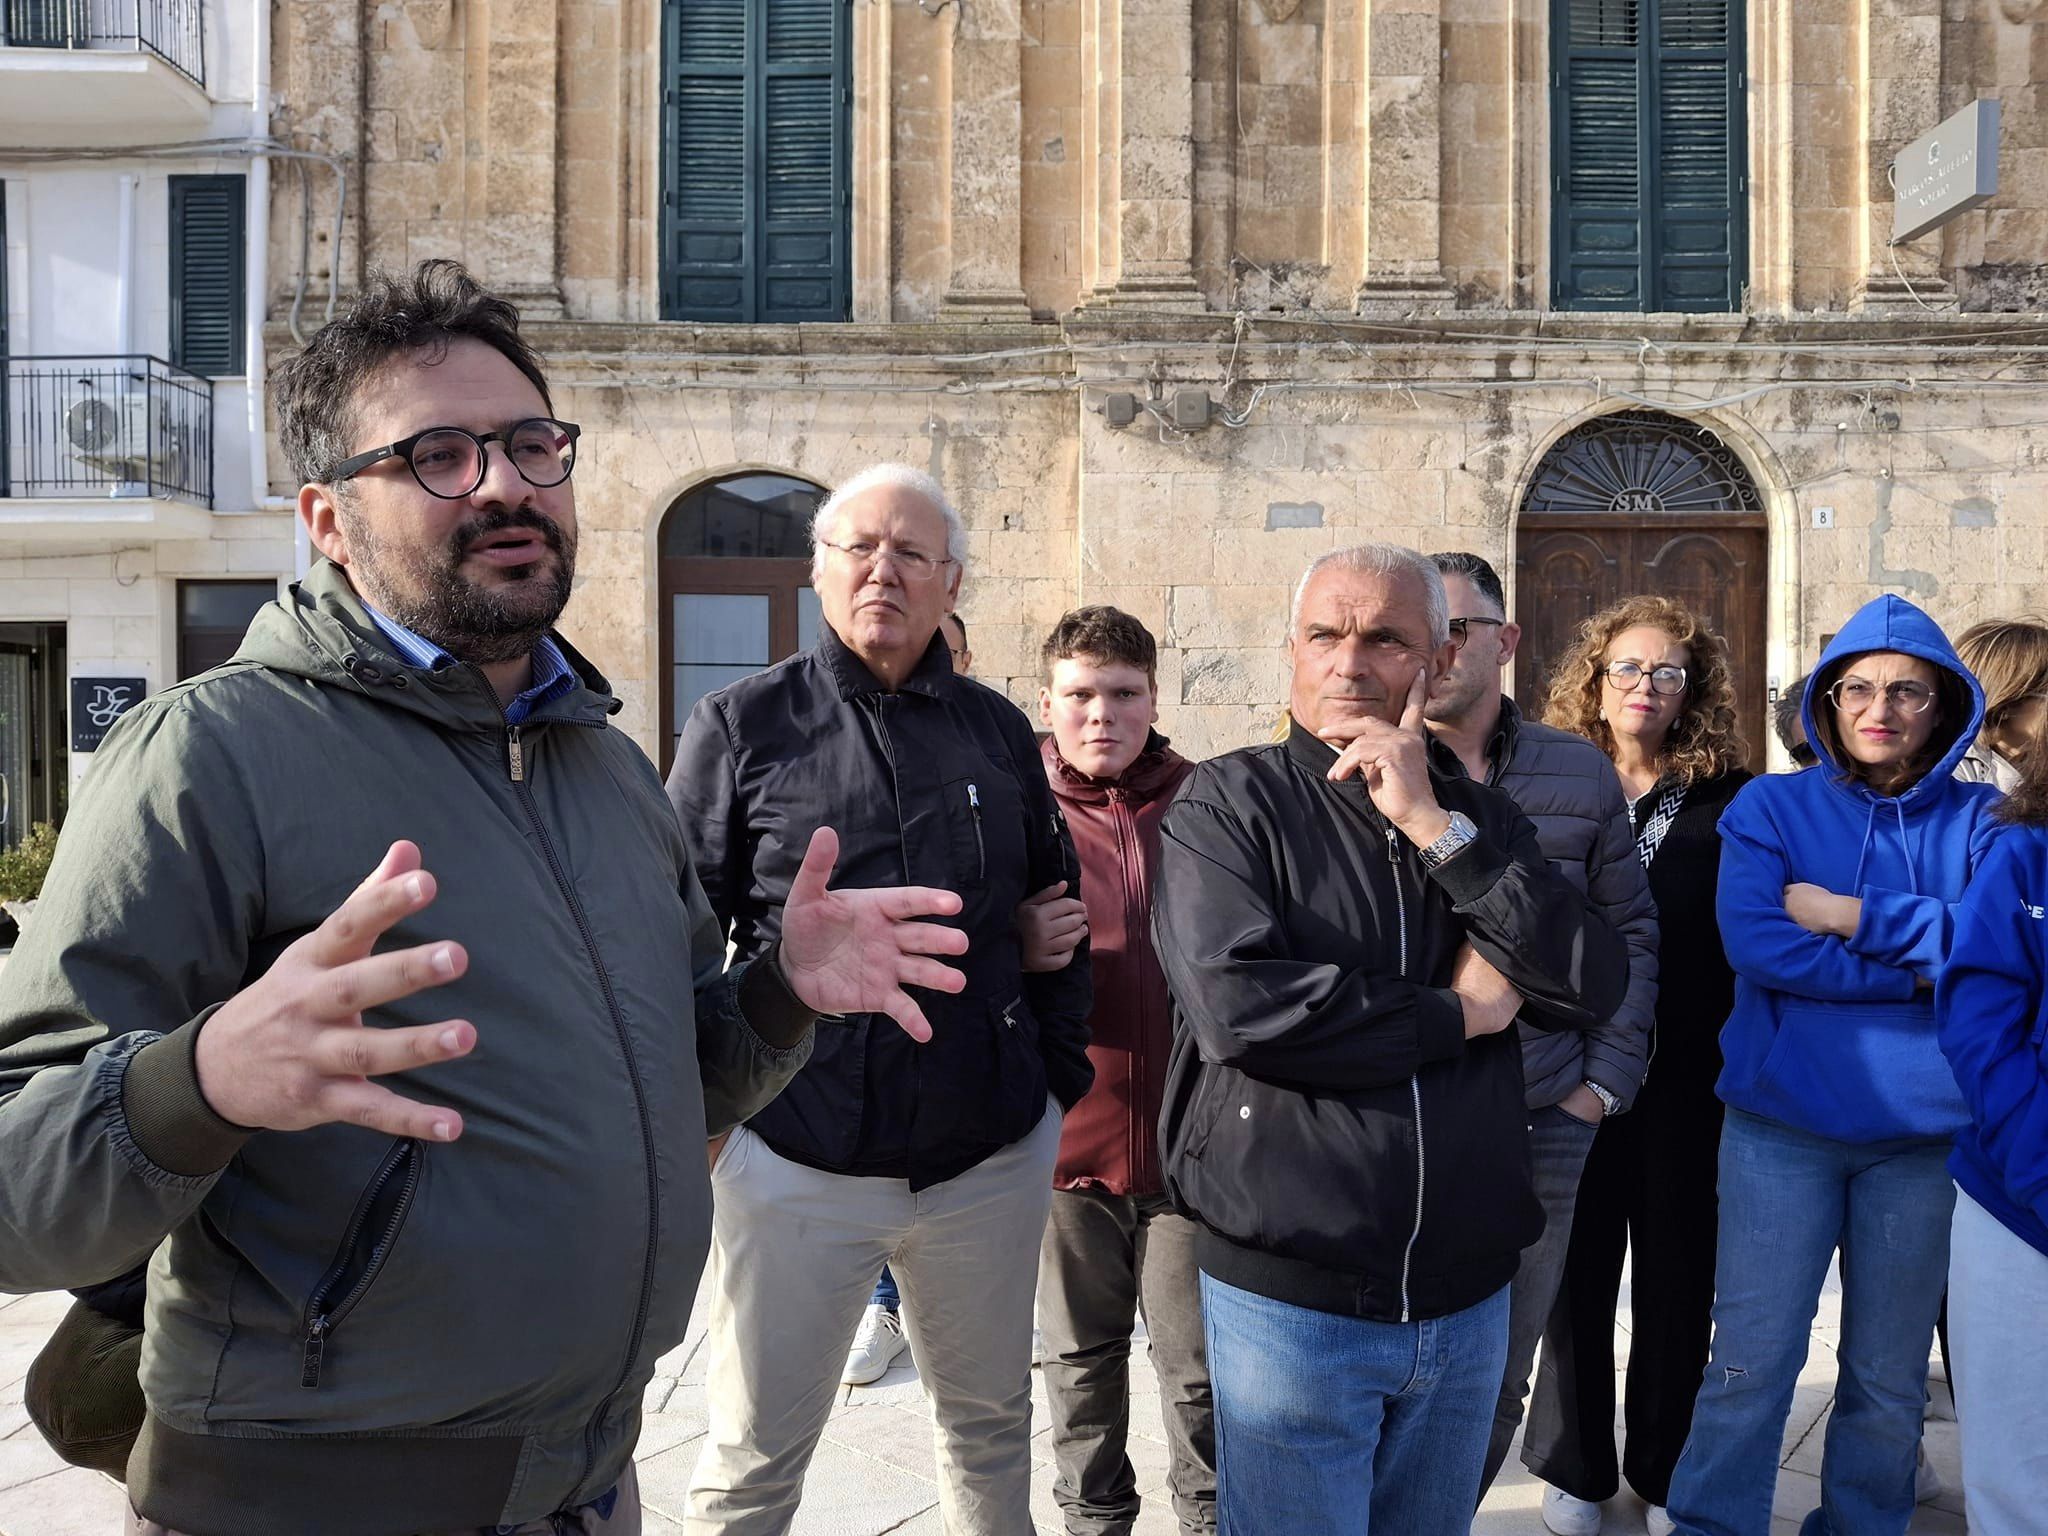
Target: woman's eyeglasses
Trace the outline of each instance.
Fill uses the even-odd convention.
[[[1827,697],[1840,710],[1853,716],[1871,708],[1881,691],[1891,709],[1910,714],[1924,713],[1935,701],[1935,689],[1919,681],[1903,680],[1879,685],[1861,678],[1849,677],[1836,682],[1827,691]]]
[[[1670,696],[1684,692],[1687,680],[1686,668],[1680,666],[1662,665],[1648,669],[1633,661],[1620,661],[1607,664],[1602,670],[1606,679],[1621,692],[1635,692],[1645,677],[1649,679],[1650,692],[1657,695]]]

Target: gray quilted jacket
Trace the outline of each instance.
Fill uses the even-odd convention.
[[[1557,1104],[1585,1079],[1595,1082],[1630,1106],[1643,1080],[1653,1048],[1658,944],[1656,910],[1636,845],[1623,789],[1611,762],[1595,744],[1575,734],[1523,718],[1512,700],[1503,698],[1501,722],[1490,748],[1488,783],[1509,795],[1536,827],[1541,848],[1554,867],[1587,894],[1626,937],[1631,970],[1625,1001],[1604,1026],[1583,1032],[1545,1031],[1520,1021],[1526,1102],[1531,1109]]]

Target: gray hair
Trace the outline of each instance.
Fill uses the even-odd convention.
[[[1425,613],[1432,647],[1441,647],[1449,641],[1448,602],[1441,574],[1433,560],[1413,549],[1386,542],[1373,542],[1328,551],[1311,561],[1294,590],[1287,629],[1291,638],[1297,631],[1305,592],[1320,573],[1332,569],[1390,578],[1410,576],[1423,588]]]
[[[846,503],[867,492],[884,487],[905,490],[924,500],[940,514],[946,526],[946,554],[965,574],[968,549],[964,527],[958,511],[952,506],[939,482],[926,472],[904,464],[886,462],[870,466],[849,479],[828,495],[811,519],[810,534],[813,546],[812,577],[814,583],[822,573],[825,543],[836,531],[838,519]]]

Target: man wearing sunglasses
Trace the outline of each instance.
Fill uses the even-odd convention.
[[[864,1009],[928,1033],[908,982],[937,997],[959,986],[957,930],[915,919],[959,910],[943,890],[826,890],[837,839],[816,820],[788,830],[799,853],[778,937],[728,971],[723,941],[654,768],[608,718],[620,707],[603,679],[553,631],[574,577],[576,427],[559,419],[515,311],[452,263],[428,262],[405,280],[373,276],[356,302],[278,371],[280,438],[303,482],[298,509],[324,559],[254,625],[230,664],[146,700],[110,733],[67,824],[38,918],[0,980],[0,1289],[87,1286],[150,1261],[141,1379],[148,1410],[127,1467],[132,1536],[640,1531],[630,1460],[655,1359],[683,1339],[712,1218],[701,1144],[765,1104],[806,1060],[816,1014]]]
[[[1511,1290],[1508,1357],[1490,1438],[1482,1493],[1499,1471],[1520,1421],[1538,1343],[1561,1282],[1581,1175],[1600,1120],[1630,1107],[1647,1065],[1654,1013],[1657,946],[1655,911],[1619,781],[1603,752],[1581,736],[1526,719],[1501,689],[1502,670],[1513,660],[1521,629],[1507,618],[1500,576],[1482,556],[1461,552],[1435,555],[1450,605],[1452,639],[1459,644],[1451,666],[1432,691],[1425,715],[1433,735],[1454,749],[1470,777],[1504,791],[1534,824],[1542,851],[1624,936],[1631,968],[1626,999],[1605,1024],[1581,1034],[1519,1023],[1534,1188],[1546,1214],[1543,1234],[1523,1251]]]

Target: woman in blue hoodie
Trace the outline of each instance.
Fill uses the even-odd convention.
[[[1819,764],[1801,773],[1753,779],[1723,814],[1718,923],[1736,978],[1735,1005],[1721,1036],[1725,1065],[1716,1089],[1728,1108],[1721,1146],[1714,1342],[1667,1507],[1678,1529],[1699,1536],[1767,1536],[1781,1440],[1825,1275],[1839,1246],[1843,1286],[1839,1374],[1824,1452],[1821,1506],[1806,1517],[1802,1536],[1900,1536],[1911,1518],[1927,1359],[1946,1276],[1953,1192],[1943,1162],[1968,1113],[1936,1038],[1932,990],[1948,954],[1955,909],[1997,834],[1992,786],[1955,782],[1951,772],[1979,733],[1983,694],[1936,624],[1912,604],[1888,595],[1862,607],[1830,644],[1807,686],[1803,723]]]
[[[2038,729],[2020,764],[2022,777],[1998,813],[2011,827],[1971,886],[1956,920],[1956,934],[1935,996],[1940,1040],[1971,1113],[1948,1165],[1958,1187],[1952,1234],[1950,1324],[1968,1520],[1972,1536],[2016,1536],[2041,1530],[2048,1503],[2048,1255],[2048,743]]]

